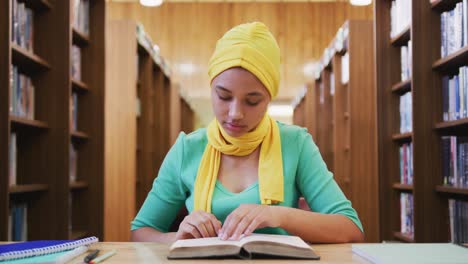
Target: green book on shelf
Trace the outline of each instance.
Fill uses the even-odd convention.
[[[383,243],[379,244],[352,244],[352,252],[376,264],[392,264],[396,263],[401,264],[434,264],[438,263],[451,264],[457,264],[468,263],[468,248],[459,245],[448,243]]]

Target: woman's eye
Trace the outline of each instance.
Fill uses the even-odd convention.
[[[218,95],[218,98],[224,101],[228,101],[232,98],[228,97],[225,97]]]
[[[254,106],[258,105],[260,101],[247,101],[246,103],[250,106]]]

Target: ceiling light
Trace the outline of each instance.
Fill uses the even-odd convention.
[[[363,6],[371,4],[372,0],[350,0],[351,5],[359,6]]]
[[[162,4],[163,0],[139,0],[140,4],[144,6],[152,7],[159,6]]]

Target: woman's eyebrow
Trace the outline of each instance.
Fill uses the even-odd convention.
[[[229,93],[233,93],[231,91],[224,87],[219,85],[216,85],[215,88]]]

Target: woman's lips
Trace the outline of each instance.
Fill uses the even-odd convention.
[[[242,125],[240,125],[229,123],[225,123],[225,125],[226,129],[227,129],[234,132],[238,132],[244,129],[246,127]]]

